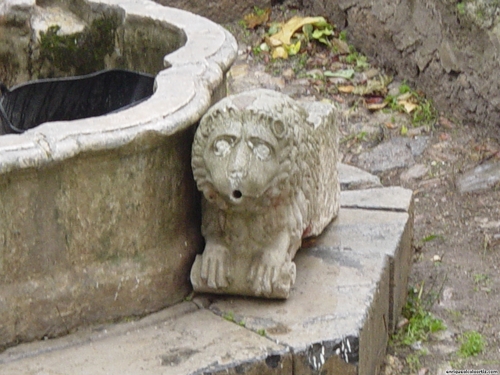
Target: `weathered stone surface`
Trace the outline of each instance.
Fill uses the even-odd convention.
[[[378,1],[360,0],[303,0],[302,5],[313,13],[325,15],[341,28],[347,27],[350,42],[381,65],[395,71],[402,78],[414,83],[434,100],[437,108],[455,118],[475,124],[497,125],[500,112],[500,64],[497,57],[500,47],[500,17],[498,17],[498,3],[490,1],[476,0],[460,2],[453,1],[429,0],[422,1],[404,0],[396,2],[389,0]]]
[[[393,207],[411,207],[411,195],[393,194],[398,203],[391,203],[387,210],[342,208],[336,221],[329,225],[322,235],[306,242],[296,258],[298,270],[297,282],[292,289],[290,298],[286,301],[205,295],[195,296],[193,302],[180,304],[136,322],[101,327],[89,333],[77,333],[64,338],[23,345],[8,350],[0,355],[2,375],[25,375],[42,372],[47,375],[106,374],[153,374],[160,373],[182,375],[207,373],[216,374],[277,374],[370,375],[375,374],[384,357],[388,335],[392,329],[395,316],[400,313],[402,302],[397,298],[401,290],[406,290],[407,275],[402,275],[412,261],[405,254],[411,253],[411,215],[403,211],[391,212]],[[366,201],[365,207],[377,207],[376,202],[384,189],[371,189],[372,203]]]
[[[411,180],[416,180],[420,179],[426,175],[427,175],[429,171],[429,167],[423,164],[416,164],[412,166],[412,167],[405,171],[401,174],[400,179],[403,182],[408,182]]]
[[[204,253],[197,257],[191,273],[191,279],[195,291],[270,297],[275,298],[287,298],[295,279],[296,268],[293,259],[300,246],[302,238],[318,235],[338,213],[340,191],[337,169],[338,140],[334,109],[331,105],[320,103],[297,103],[288,96],[269,90],[254,90],[225,98],[210,109],[202,119],[195,136],[192,159],[193,173],[199,189],[204,194],[202,232],[206,242]]]
[[[500,183],[500,163],[496,162],[488,162],[480,165],[472,169],[457,177],[456,182],[459,191],[462,193],[477,191],[492,188]]]
[[[396,168],[407,167],[415,164],[414,157],[420,155],[425,149],[428,141],[427,137],[410,138],[398,137],[381,144],[369,151],[360,155],[359,160],[359,166],[373,173],[382,172]]]
[[[356,190],[382,187],[379,177],[371,174],[363,170],[353,166],[341,163],[339,165],[339,177],[341,190]]]
[[[190,292],[189,271],[195,256],[201,249],[199,194],[192,179],[190,151],[194,131],[192,127],[213,102],[225,95],[224,75],[236,55],[236,41],[223,28],[202,17],[147,1],[101,0],[93,3],[77,2],[83,9],[73,10],[76,15],[115,14],[122,22],[115,52],[123,53],[120,67],[157,69],[155,94],[141,105],[110,115],[69,122],[47,123],[21,135],[0,136],[0,316],[0,346],[18,342],[65,334],[83,325],[149,313],[178,302]],[[4,15],[5,25],[20,26],[13,21],[19,18]],[[43,1],[40,7],[61,6],[61,2]],[[109,55],[108,63],[117,63],[120,59]],[[0,33],[2,49],[5,34]],[[22,14],[32,14],[25,7]],[[163,60],[170,68],[164,69]]]
[[[401,187],[393,186],[395,187],[377,188],[362,190],[345,191],[341,192],[341,207],[346,208],[353,208],[388,211],[403,212],[412,212],[413,208],[412,191]]]
[[[185,0],[154,0],[163,5],[164,5],[176,8],[180,8],[208,18],[218,23],[223,23],[242,19],[243,16],[254,11],[254,6],[256,6],[263,9],[271,6],[272,0],[240,0],[236,1],[228,0],[213,0],[209,1]]]
[[[258,332],[265,330],[266,336],[291,348],[296,366],[305,374],[314,374],[320,372],[324,374],[374,374],[383,359],[388,336],[393,327],[394,314],[399,314],[403,301],[398,294],[406,290],[408,270],[412,259],[406,255],[411,252],[411,224],[408,224],[409,215],[404,212],[389,212],[355,209],[341,209],[338,218],[326,228],[325,232],[297,254],[297,281],[287,302],[219,297],[210,306],[211,310],[221,315],[231,313],[239,320],[245,321],[247,327]],[[404,275],[394,270],[404,267]],[[400,202],[401,206],[409,205],[409,202]],[[373,200],[378,195],[372,193]]]
[[[113,375],[133,374],[138,375],[159,374],[170,375],[207,374],[288,375],[292,373],[292,357],[288,349],[249,331],[239,325],[220,318],[206,310],[197,310],[193,303],[184,303],[150,316],[141,321],[113,326],[92,332],[20,347],[12,349],[0,355],[1,375],[25,375],[34,374],[57,375],[61,374],[74,375],[80,374]]]

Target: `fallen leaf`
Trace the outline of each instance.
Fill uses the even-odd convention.
[[[269,38],[273,44],[271,45],[277,45],[277,46],[285,44],[286,45],[290,44],[292,36],[296,31],[302,27],[307,24],[320,24],[327,21],[322,17],[302,17],[294,16],[283,25],[279,31],[275,34],[269,37]]]
[[[365,107],[370,110],[374,111],[375,110],[379,110],[384,108],[387,106],[387,102],[373,103],[366,103],[365,101]]]
[[[410,113],[415,110],[418,106],[418,104],[416,104],[410,101],[404,100],[398,100],[398,104],[403,106],[403,107],[407,113]]]
[[[374,96],[370,97],[366,97],[365,99],[365,103],[372,104],[379,104],[384,102],[384,98],[382,97],[377,96]]]
[[[275,59],[279,58],[286,59],[288,58],[288,54],[286,49],[284,47],[280,46],[276,48],[275,48],[272,53],[272,58]]]
[[[268,22],[271,12],[271,8],[267,8],[263,12],[259,14],[253,13],[245,15],[243,19],[244,19],[246,25],[249,29],[253,29],[260,25],[262,25]]]
[[[342,93],[352,93],[354,91],[355,87],[351,85],[347,85],[349,86],[338,86],[338,91]]]
[[[327,77],[335,77],[349,79],[353,78],[353,77],[355,73],[354,69],[341,69],[343,70],[338,70],[334,72],[329,71],[325,71],[323,74]]]
[[[274,39],[271,37],[266,35],[264,38],[265,39],[265,43],[272,48],[275,48],[280,46],[283,44],[280,40],[276,39]]]
[[[397,125],[392,123],[393,122],[388,122],[384,124],[386,125],[385,126],[389,129],[396,129],[398,126]]]

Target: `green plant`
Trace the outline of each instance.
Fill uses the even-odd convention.
[[[465,2],[460,2],[455,6],[457,6],[457,10],[459,14],[464,15],[465,13]]]
[[[243,327],[247,326],[244,320],[241,320],[237,321],[235,317],[233,312],[229,312],[222,315],[223,319],[224,319],[230,322],[235,323]]]
[[[395,335],[395,340],[405,345],[411,345],[418,341],[427,341],[430,334],[446,329],[446,327],[441,319],[435,317],[428,311],[435,300],[435,296],[432,296],[429,292],[426,297],[423,294],[423,282],[419,289],[415,288],[410,288],[408,295],[407,302],[403,309],[402,315],[408,320],[408,324],[404,328]]]
[[[419,104],[416,109],[413,113],[412,121],[413,125],[428,124],[435,122],[437,118],[437,111],[434,106],[432,102],[428,99],[424,98],[417,94],[414,94],[418,96],[418,102]]]
[[[338,35],[339,40],[344,41],[344,42],[347,41],[347,33],[344,29],[343,31],[339,32],[339,37]]]
[[[466,358],[480,354],[484,350],[485,344],[485,340],[479,332],[475,331],[467,331],[462,334],[458,340],[461,345],[458,353],[460,357]]]
[[[353,64],[359,70],[369,67],[369,63],[367,61],[367,57],[363,55],[351,48],[351,53],[345,57],[345,61],[350,64]]]
[[[403,94],[411,92],[411,89],[409,85],[404,81],[400,86],[399,89],[399,94]]]
[[[431,234],[429,235],[424,237],[422,240],[423,243],[429,242],[438,239],[444,239],[444,237],[442,235],[438,234]]]
[[[489,275],[485,274],[474,274],[473,277],[474,283],[477,285],[482,284],[486,284],[489,280]]]
[[[265,329],[259,329],[258,328],[257,333],[262,336],[266,336],[266,332]]]
[[[266,9],[263,9],[257,6],[254,6],[254,12],[257,16],[261,16],[265,14],[266,13]]]
[[[418,353],[414,353],[407,355],[406,360],[406,362],[411,372],[414,373],[416,372],[422,367],[420,361],[421,352],[416,352]]]

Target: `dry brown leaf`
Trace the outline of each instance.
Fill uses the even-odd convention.
[[[398,128],[398,125],[395,124],[391,122],[386,122],[385,125],[388,129],[394,129]]]
[[[248,28],[253,29],[258,26],[261,25],[265,24],[269,19],[271,12],[271,8],[267,8],[264,12],[258,15],[255,13],[248,14],[244,16],[244,20]]]

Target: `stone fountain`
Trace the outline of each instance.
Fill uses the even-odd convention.
[[[0,317],[0,346],[69,333],[79,326],[153,312],[180,301],[190,292],[189,271],[195,256],[201,247],[198,194],[191,176],[190,155],[194,126],[209,106],[225,95],[225,74],[236,55],[236,40],[221,27],[202,17],[147,1],[121,0],[74,1],[70,2],[24,0],[3,2],[0,6],[0,78],[8,87],[32,79],[83,74],[102,69],[121,68],[155,75],[155,92],[149,99],[134,107],[108,115],[71,121],[46,123],[19,135],[0,135]],[[73,44],[63,48],[69,39]]]

